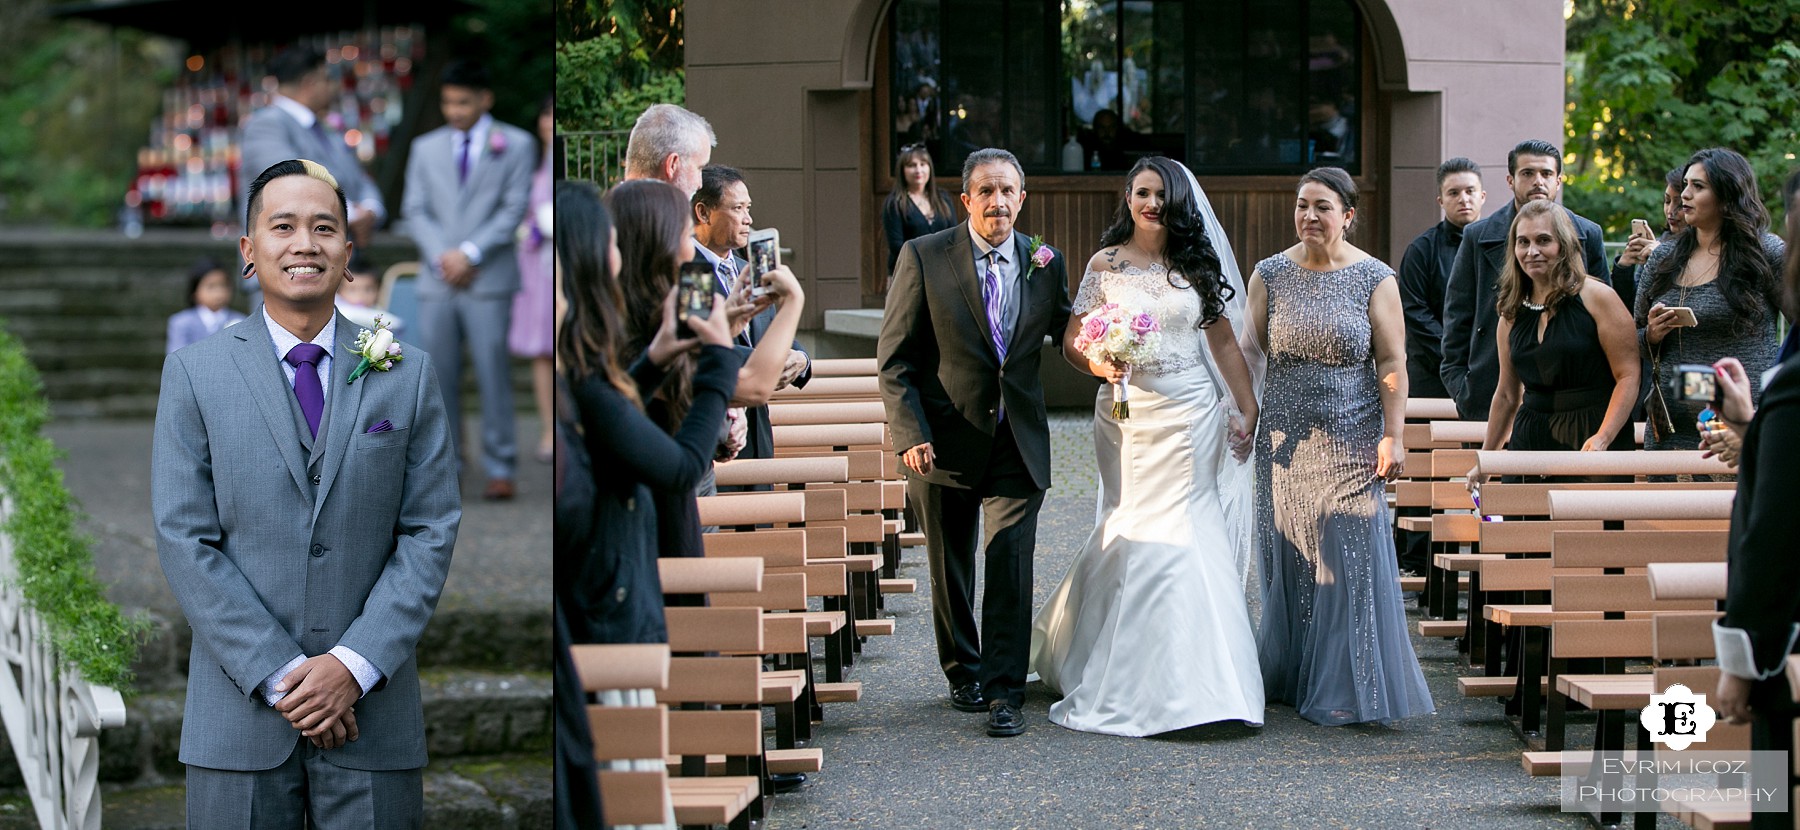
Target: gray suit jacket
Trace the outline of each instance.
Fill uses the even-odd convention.
[[[243,127],[241,157],[241,179],[238,206],[240,218],[247,204],[249,186],[261,172],[276,163],[297,158],[314,160],[324,165],[338,181],[351,205],[372,200],[378,205],[382,203],[379,189],[339,134],[326,127],[327,140],[322,143],[317,135],[279,107],[268,106],[254,112]]]
[[[445,125],[414,140],[408,161],[403,207],[407,231],[419,245],[421,268],[416,291],[421,299],[445,298],[451,290],[437,271],[437,257],[467,241],[479,247],[482,259],[474,281],[465,291],[477,296],[509,296],[518,290],[520,280],[515,249],[515,234],[528,208],[531,180],[538,157],[533,138],[521,129],[493,120],[488,143],[465,184],[459,186],[453,129]],[[491,149],[494,134],[502,135],[506,148],[496,156]]]
[[[428,356],[411,345],[390,372],[370,372],[347,386],[356,327],[339,315],[327,404],[317,440],[308,435],[264,322],[253,318],[165,359],[152,455],[153,505],[161,566],[194,632],[180,754],[184,763],[225,770],[268,770],[286,759],[300,735],[254,691],[261,682],[297,654],[316,656],[341,643],[379,668],[384,679],[354,705],[361,739],[324,755],[341,767],[374,770],[419,768],[427,761],[415,648],[441,593],[462,511],[443,400]],[[368,432],[385,419],[393,430]]]

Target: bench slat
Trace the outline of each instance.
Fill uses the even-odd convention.
[[[670,649],[666,644],[579,644],[571,646],[571,655],[585,691],[663,689],[669,681]]]
[[[720,591],[752,592],[761,590],[765,563],[759,558],[732,558],[681,557],[677,558],[661,558],[657,560],[663,594],[703,594]]]
[[[663,823],[671,809],[668,776],[664,769],[647,771],[629,771],[599,770],[598,779],[603,805],[605,823],[609,825],[651,825]]]
[[[770,484],[802,484],[820,482],[843,482],[849,480],[849,460],[842,456],[837,457],[744,459],[717,463],[714,468],[717,484],[723,486],[744,486]]]
[[[591,733],[594,737],[594,756],[596,761],[630,760],[662,757],[668,753],[668,735],[665,706],[659,704],[653,707],[635,707],[590,705],[586,707]]]

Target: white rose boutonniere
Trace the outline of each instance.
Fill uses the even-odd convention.
[[[403,359],[402,346],[396,342],[387,321],[379,314],[374,318],[375,329],[361,329],[351,352],[361,358],[358,364],[350,373],[347,383],[352,384],[365,373],[371,370],[384,372],[392,369],[394,364]]]

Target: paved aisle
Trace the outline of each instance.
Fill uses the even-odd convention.
[[[1151,739],[1126,739],[1068,731],[1045,720],[1051,697],[1041,684],[1032,684],[1026,706],[1031,726],[1021,738],[989,739],[983,731],[984,716],[953,711],[934,655],[923,549],[909,551],[903,575],[919,579],[920,593],[889,596],[889,609],[898,621],[895,636],[873,640],[851,676],[865,684],[861,703],[832,705],[813,745],[825,749],[826,767],[799,793],[778,797],[766,828],[1040,828],[1304,827],[1565,828],[1586,826],[1580,817],[1557,812],[1557,779],[1530,779],[1520,767],[1520,747],[1491,700],[1464,701],[1455,691],[1455,649],[1448,641],[1416,642],[1439,712],[1389,728],[1370,726],[1326,728],[1302,720],[1288,707],[1271,707],[1260,731],[1234,724],[1205,726]],[[1085,412],[1052,413],[1056,482],[1042,514],[1036,576],[1036,604],[1044,603],[1092,526],[1094,487],[1090,433]]]

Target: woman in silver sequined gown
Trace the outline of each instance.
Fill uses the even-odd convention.
[[[1401,435],[1406,387],[1401,309],[1393,269],[1343,240],[1354,217],[1355,187],[1347,173],[1323,167],[1302,178],[1294,216],[1301,243],[1258,264],[1249,285],[1251,324],[1267,356],[1267,379],[1257,440],[1257,541],[1263,566],[1264,598],[1258,651],[1268,701],[1292,704],[1303,718],[1327,725],[1394,720],[1434,710],[1406,626],[1383,483],[1398,476],[1405,459]]]

